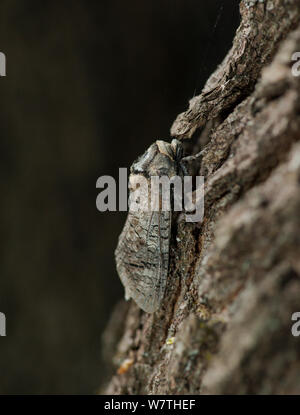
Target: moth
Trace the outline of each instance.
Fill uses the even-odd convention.
[[[169,253],[171,233],[172,211],[167,211],[160,208],[156,211],[152,210],[142,211],[132,211],[129,206],[128,215],[122,232],[119,237],[115,255],[118,274],[124,286],[126,299],[132,298],[140,308],[149,313],[155,312],[160,306],[164,297],[169,265]],[[133,192],[135,184],[140,175],[149,182],[152,176],[160,177],[165,176],[171,177],[176,176],[182,176],[186,173],[183,161],[183,149],[181,143],[174,138],[171,143],[159,140],[152,144],[147,150],[131,167],[129,181],[129,191]]]

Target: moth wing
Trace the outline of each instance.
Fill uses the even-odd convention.
[[[171,221],[171,211],[146,212],[140,211],[138,212],[129,212],[122,233],[120,234],[118,244],[115,253],[118,274],[125,288],[125,295],[126,299],[133,298],[140,308],[149,313],[155,312],[159,307],[163,299],[168,271],[169,259],[169,252]]]

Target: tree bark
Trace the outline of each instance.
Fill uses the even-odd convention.
[[[202,149],[202,162],[198,174],[205,176],[205,211],[202,223],[186,223],[184,217],[180,215],[172,230],[168,281],[162,309],[153,314],[144,313],[132,302],[119,304],[111,318],[103,339],[103,351],[106,361],[113,362],[113,376],[101,392],[113,394],[195,394],[205,393],[258,394],[271,393],[275,394],[300,393],[300,337],[294,337],[291,332],[291,315],[300,310],[300,146],[299,140],[300,112],[300,77],[292,76],[292,54],[300,50],[300,2],[295,0],[252,1],[240,2],[241,23],[230,50],[222,63],[208,80],[201,94],[191,100],[188,110],[176,118],[170,134],[188,143],[193,152]]]

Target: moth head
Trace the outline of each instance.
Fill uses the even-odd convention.
[[[175,139],[173,139],[171,143],[171,148],[172,148],[175,160],[179,162],[183,156],[183,149],[182,144],[179,140]]]
[[[135,162],[133,164],[131,168],[131,174],[142,174],[148,178],[152,176],[161,176],[166,175],[171,177],[177,174],[178,167],[178,163],[182,157],[183,151],[181,143],[177,140],[173,139],[171,143],[166,142],[161,140],[158,140],[150,146],[142,156]]]

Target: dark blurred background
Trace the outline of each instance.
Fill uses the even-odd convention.
[[[184,111],[190,98],[200,90],[208,76],[222,60],[230,46],[239,21],[238,1],[160,0],[144,1],[132,0],[90,1],[0,0],[0,50],[7,56],[7,76],[0,78],[1,231],[0,294],[0,311],[7,315],[7,337],[0,337],[0,393],[95,393],[104,376],[100,355],[100,338],[114,305],[124,294],[115,270],[114,251],[126,214],[97,212],[95,203],[98,192],[95,186],[98,177],[105,174],[118,178],[118,167],[126,167],[156,139],[168,139],[170,127],[178,112]]]

